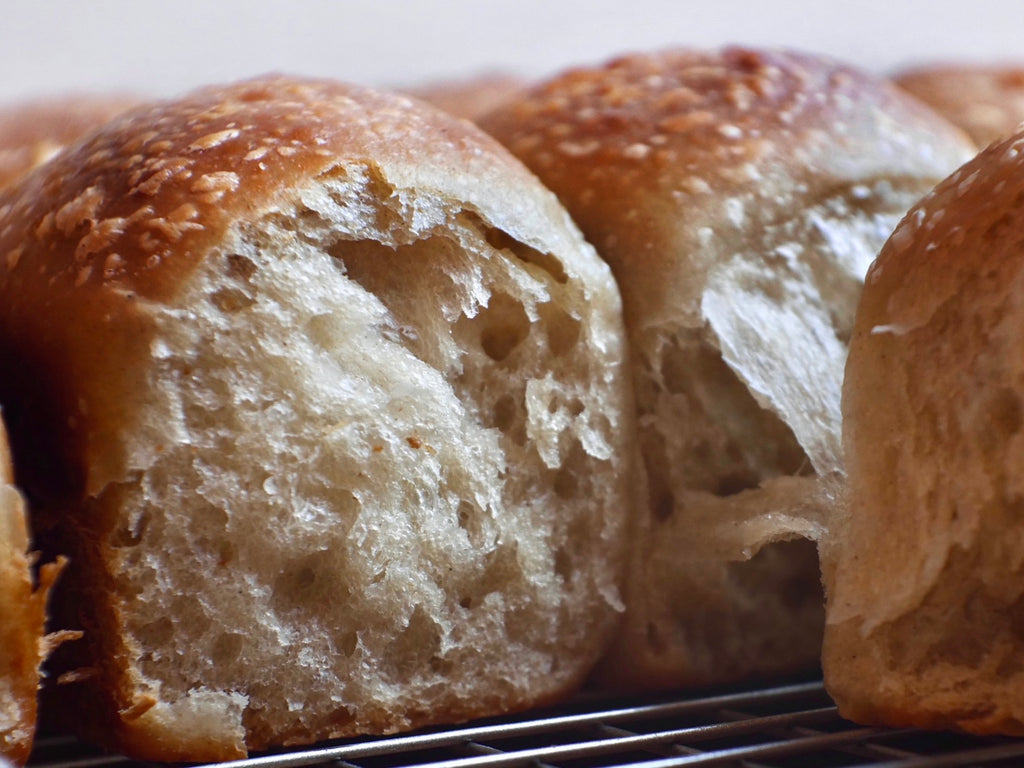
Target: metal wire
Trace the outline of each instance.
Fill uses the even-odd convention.
[[[329,743],[310,748],[275,752],[222,764],[218,768],[298,768],[311,765],[327,768],[397,768],[401,766],[429,766],[433,768],[564,768],[602,768],[609,766],[656,768],[697,765],[731,766],[738,768],[816,768],[868,766],[875,768],[954,768],[958,766],[1024,766],[1024,741],[860,727],[841,719],[818,680],[810,682],[701,696],[658,698],[624,704],[592,697],[578,700],[562,708],[469,725],[393,737]],[[64,736],[40,739],[29,768],[99,768],[143,765],[122,756],[104,754]]]

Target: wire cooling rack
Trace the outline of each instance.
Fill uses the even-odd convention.
[[[746,768],[827,768],[835,766],[871,766],[875,768],[943,768],[957,766],[1024,766],[1024,739],[987,738],[862,727],[841,719],[819,680],[750,690],[626,701],[587,696],[562,707],[440,730],[425,731],[396,737],[333,742],[314,747],[258,755],[245,760],[220,764],[219,768],[297,768],[301,766],[323,766],[331,768],[396,768],[400,766],[429,766],[433,768],[504,768],[513,766],[583,768],[610,766],[637,766],[641,768],[700,765]],[[65,736],[40,738],[29,764],[31,768],[128,768],[147,764],[100,752]]]

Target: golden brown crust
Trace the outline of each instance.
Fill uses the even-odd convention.
[[[948,178],[911,210],[891,237],[869,273],[855,326],[843,395],[844,437],[849,473],[849,511],[834,525],[826,581],[830,597],[824,657],[825,681],[845,715],[868,722],[1018,734],[1024,729],[1020,658],[1021,544],[1017,534],[1024,462],[1020,448],[1022,359],[1020,296],[1024,257],[1019,233],[1023,230],[1024,162],[1020,150],[1024,135],[1020,133],[988,148]]]
[[[536,87],[510,105],[480,120],[482,127],[499,137],[561,197],[572,200],[571,214],[615,271],[631,271],[623,286],[627,314],[632,303],[658,307],[686,304],[696,284],[692,271],[703,273],[715,259],[714,244],[699,241],[699,226],[714,231],[734,214],[722,201],[735,200],[743,214],[765,224],[843,184],[879,178],[915,177],[959,164],[966,140],[954,129],[882,81],[827,59],[794,53],[729,48],[720,52],[678,51],[623,57],[602,67],[575,70]],[[700,254],[679,264],[677,253]],[[685,279],[665,277],[674,273],[685,274]]]
[[[432,83],[413,88],[405,89],[406,93],[430,104],[454,116],[471,120],[476,120],[522,91],[527,87],[527,81],[523,78],[511,75],[493,73],[462,80],[448,81]]]
[[[917,67],[897,73],[893,79],[898,86],[930,106],[951,122],[965,131],[979,147],[984,147],[1015,132],[1016,127],[1024,120],[1024,68],[1018,65],[987,66],[951,63]]]
[[[40,278],[62,293],[94,296],[106,291],[129,291],[147,299],[162,300],[174,294],[208,244],[217,241],[228,224],[243,213],[268,207],[298,179],[310,178],[338,162],[338,158],[414,163],[414,153],[429,145],[493,176],[496,158],[477,159],[487,139],[469,127],[450,121],[434,121],[432,113],[415,110],[407,99],[327,81],[303,81],[279,77],[202,90],[181,101],[138,108],[111,122],[105,131],[69,151],[51,167],[0,200],[0,211],[7,225],[0,234],[0,252],[5,253],[5,279],[16,286],[23,275],[18,266],[19,252],[31,241],[34,248],[55,250]],[[524,175],[516,163],[506,162],[507,172]]]
[[[341,147],[349,158],[402,155],[402,144],[388,140],[402,134],[456,148],[470,137],[468,131],[450,123],[442,128],[414,119],[404,103],[366,91],[327,82],[297,81],[283,77],[241,84],[233,88],[202,90],[170,107],[163,103],[131,111],[109,125],[107,130],[69,151],[59,162],[0,202],[0,210],[11,225],[3,231],[0,248],[6,255],[6,279],[16,285],[21,278],[17,253],[30,241],[39,249],[56,248],[41,278],[64,294],[94,295],[109,290],[131,291],[146,299],[162,300],[172,296],[210,243],[217,242],[227,225],[245,211],[266,207],[297,179],[310,178],[335,163]]]
[[[63,148],[140,101],[129,96],[95,95],[36,101],[7,105],[0,109],[0,188],[6,187],[37,166],[50,159]]]

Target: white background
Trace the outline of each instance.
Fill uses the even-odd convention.
[[[795,47],[826,53],[883,73],[909,63],[941,59],[1024,60],[1024,3],[1019,0],[875,0],[759,2],[748,0],[592,0],[585,2],[550,0],[424,0],[415,3],[392,0],[227,0],[151,2],[141,0],[0,0],[0,102],[77,91],[125,90],[143,95],[171,95],[192,87],[272,71],[327,76],[368,84],[409,85],[497,70],[537,77],[576,63],[596,63],[617,53],[679,45],[710,47],[731,43]]]

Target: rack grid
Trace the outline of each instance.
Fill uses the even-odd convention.
[[[433,768],[602,768],[606,766],[636,766],[640,768],[665,768],[696,765],[736,768],[822,768],[858,766],[877,768],[944,768],[958,766],[1024,766],[1024,740],[858,726],[840,717],[819,679],[753,689],[612,700],[596,695],[580,696],[564,706],[447,728],[389,737],[331,742],[309,747],[258,754],[245,760],[219,764],[219,768],[397,768],[401,766],[429,766]],[[127,768],[150,765],[100,751],[66,736],[41,736],[28,766],[35,768]]]

